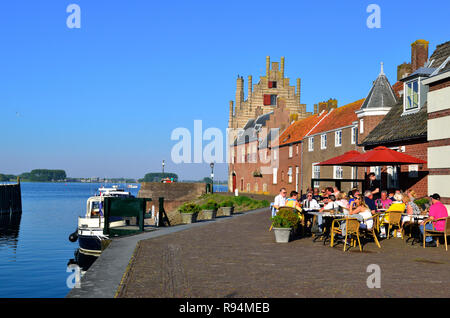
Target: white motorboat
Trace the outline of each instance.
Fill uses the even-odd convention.
[[[102,187],[98,189],[98,192],[95,196],[88,198],[87,203],[85,216],[78,218],[78,226],[76,231],[69,236],[69,239],[72,243],[78,240],[80,251],[87,253],[101,253],[106,248],[109,243],[108,237],[103,233],[104,225],[103,203],[105,197],[135,197],[129,192],[127,192],[117,186],[109,188]],[[120,217],[115,220],[110,217],[110,228],[124,226],[127,221]]]

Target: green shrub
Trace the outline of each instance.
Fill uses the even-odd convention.
[[[282,217],[282,216],[277,215],[273,217],[272,218],[272,224],[274,228],[289,228],[294,227],[292,223],[288,220]]]
[[[278,220],[284,220],[282,224],[290,224],[290,227],[297,228],[300,222],[300,219],[298,214],[295,210],[291,209],[285,209],[281,208],[278,212],[275,218],[276,218],[277,222],[281,222]],[[273,225],[274,227],[278,227],[274,224]]]
[[[200,207],[204,210],[216,210],[218,208],[218,204],[213,200],[208,200],[206,204],[205,204]]]
[[[186,202],[188,203],[184,203],[179,209],[179,212],[182,213],[195,213],[193,214],[199,213],[201,209],[199,205],[190,202]]]
[[[413,202],[416,203],[420,208],[420,206],[424,207],[425,203],[429,203],[429,199],[427,198],[420,198],[422,199],[418,199]]]
[[[227,200],[223,201],[220,205],[222,207],[233,207],[234,205],[233,201],[231,200]]]
[[[238,205],[242,205],[251,203],[253,200],[250,198],[246,196],[235,196],[234,198],[233,196],[233,201]]]

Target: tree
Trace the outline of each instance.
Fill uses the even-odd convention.
[[[174,173],[147,173],[144,177],[143,179],[139,179],[139,182],[159,182],[164,178],[172,178],[175,180],[173,181],[178,181],[178,175]]]

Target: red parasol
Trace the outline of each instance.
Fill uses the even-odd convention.
[[[319,163],[320,164],[315,164],[318,166],[329,166],[340,165],[345,162],[357,156],[359,156],[362,154],[355,150],[351,150],[353,151],[349,151],[341,155],[327,160]]]
[[[340,165],[351,166],[358,166],[362,167],[373,166],[394,166],[398,165],[421,164],[426,164],[426,161],[419,159],[414,157],[388,148],[383,146],[379,146],[365,153],[358,156],[355,156],[341,163]]]

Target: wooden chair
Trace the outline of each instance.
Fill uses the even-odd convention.
[[[369,220],[373,220],[373,225],[371,229],[365,229],[361,230],[363,235],[366,237],[370,237],[373,238],[376,244],[380,249],[381,247],[377,237],[377,232],[379,228],[380,218],[380,213],[376,213],[370,217],[363,220],[366,222]]]
[[[450,234],[450,217],[446,217],[437,219],[431,220],[429,220],[423,223],[424,230],[423,241],[423,247],[425,248],[426,241],[426,237],[429,236],[433,237],[434,236],[444,236],[444,239],[446,251],[448,251],[447,242],[447,238]],[[440,221],[442,220],[446,220],[445,221],[444,231],[439,231],[435,230],[435,222]],[[426,224],[432,222],[433,226],[433,230],[429,230],[425,228]],[[437,239],[437,243],[439,246],[439,242]]]
[[[402,239],[404,239],[404,235],[402,225],[401,227],[401,223],[402,213],[405,211],[387,211],[386,214],[389,218],[388,225],[388,229],[386,234],[388,240],[390,237],[390,232],[393,227],[397,227],[396,228],[394,232],[396,236],[397,233],[397,229],[401,231]]]
[[[356,246],[356,241],[354,241],[354,237],[356,236],[358,243],[360,251],[362,252],[362,249],[360,241],[360,222],[356,219],[351,218],[347,218],[345,219],[346,225],[346,232],[344,244],[344,252],[346,251],[346,247],[347,239],[350,236],[352,239],[352,245]]]
[[[331,240],[330,247],[333,247],[334,245],[334,238],[336,234],[342,235],[342,231],[340,227],[342,222],[344,222],[348,219],[346,218],[342,218],[344,219],[335,219],[333,220],[330,232]]]

